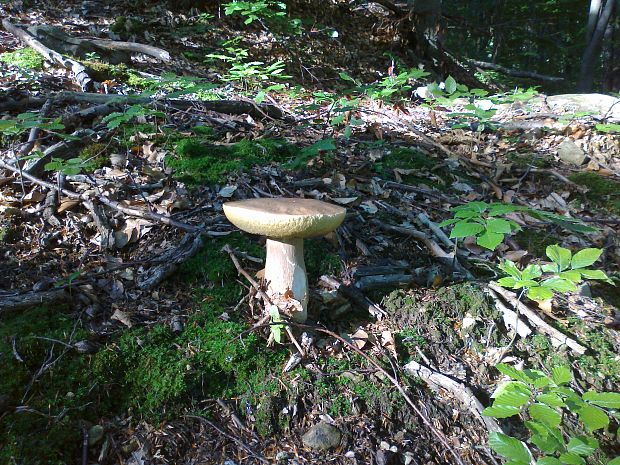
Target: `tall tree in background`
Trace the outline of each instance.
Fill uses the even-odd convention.
[[[605,32],[616,10],[616,4],[618,0],[591,0],[586,31],[586,47],[583,54],[579,79],[577,87],[578,91],[583,92],[588,92],[592,90],[594,78],[594,73],[600,53]]]

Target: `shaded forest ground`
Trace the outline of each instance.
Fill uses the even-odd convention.
[[[81,111],[101,102],[79,102],[70,93],[51,100],[51,92],[80,90],[63,69],[44,66],[37,54],[3,55],[1,84],[5,101],[16,105],[2,117],[18,134],[3,130],[3,164],[27,140],[30,127],[17,115],[47,102],[47,118],[62,117],[64,130],[49,126],[35,148],[44,151],[60,140],[57,133],[85,130],[48,160],[57,164],[43,168],[22,167],[53,186],[28,181],[5,167],[0,183],[0,283],[0,461],[8,463],[393,463],[454,463],[453,452],[467,463],[499,463],[487,444],[487,425],[450,394],[401,371],[404,364],[415,360],[468,386],[485,407],[502,375],[493,367],[513,336],[487,283],[500,276],[491,263],[500,256],[524,263],[544,258],[545,246],[558,243],[575,250],[590,246],[604,249],[600,267],[617,280],[619,147],[617,136],[599,115],[552,109],[533,92],[519,91],[497,101],[499,111],[490,115],[463,108],[474,95],[449,103],[425,102],[411,92],[434,78],[411,75],[395,92],[399,99],[368,97],[371,92],[391,91],[390,67],[416,68],[392,46],[391,26],[364,11],[351,18],[335,7],[316,22],[311,34],[281,42],[257,23],[244,30],[241,19],[220,18],[219,13],[177,15],[156,4],[129,16],[124,4],[107,5],[83,20],[83,2],[63,2],[63,6],[12,12],[14,22],[56,24],[75,36],[104,36],[110,28],[121,38],[151,43],[171,52],[169,64],[141,56],[127,65],[106,65],[93,56],[84,61],[100,92],[173,94],[193,102],[182,108],[164,99],[157,108],[133,102],[112,103],[115,115],[87,119]],[[265,251],[261,239],[235,231],[222,215],[222,203],[232,199],[273,196],[317,198],[347,206],[347,219],[335,235],[307,241],[306,262],[312,293],[309,328],[293,328],[306,356],[296,358],[293,344],[267,344],[269,328],[248,329],[262,319],[262,304],[222,248],[230,245],[250,275],[260,270]],[[584,351],[553,345],[548,335],[537,331],[516,341],[504,362],[549,372],[558,365],[572,367],[576,390],[616,391],[620,380],[619,295],[615,286],[598,283],[554,300],[552,310],[536,309],[544,320],[584,346]],[[432,226],[451,216],[450,208],[471,201],[503,201],[580,219],[598,231],[580,234],[527,216],[514,217],[523,228],[492,253],[466,240],[456,256]],[[249,75],[233,81],[228,63],[206,55],[239,54],[242,49],[255,61],[283,60],[292,79],[281,81]],[[359,353],[318,329],[326,328],[347,340],[397,378],[422,414],[416,414],[385,375]],[[335,425],[339,434],[311,447],[301,437],[317,422]],[[606,455],[618,455],[617,417],[599,439]],[[581,149],[585,159],[558,155],[558,147],[566,141]],[[6,53],[21,47],[15,37],[3,31],[0,44]],[[524,436],[522,424],[514,419],[499,422],[507,433]],[[232,111],[214,111],[208,107],[223,99],[239,102]],[[368,89],[352,81],[388,83]],[[354,291],[334,291],[333,279]],[[300,9],[294,13],[312,18],[318,13]],[[446,441],[441,445],[426,418]],[[60,185],[79,197],[53,190]],[[440,257],[427,238],[447,254]],[[266,90],[259,107],[254,97]],[[286,83],[267,92],[267,84]]]

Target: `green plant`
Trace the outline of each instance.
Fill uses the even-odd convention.
[[[476,237],[476,243],[482,247],[493,250],[503,241],[506,235],[521,229],[519,225],[514,221],[505,219],[500,217],[517,211],[521,211],[526,208],[509,204],[495,203],[489,204],[485,202],[470,202],[453,208],[454,213],[454,217],[444,221],[439,224],[441,227],[453,225],[451,232],[450,237],[458,239],[472,236]]]
[[[59,171],[67,175],[75,175],[80,173],[84,169],[90,167],[89,163],[81,158],[78,157],[65,160],[61,158],[52,158],[52,161],[45,164],[44,169],[48,171]]]
[[[0,62],[15,66],[22,69],[35,71],[43,68],[45,61],[44,57],[30,47],[28,47],[9,52],[0,53]]]
[[[363,85],[348,74],[344,72],[339,73],[340,78],[344,80],[355,84],[354,91],[365,95],[373,100],[379,100],[390,101],[395,95],[403,97],[412,89],[412,83],[420,79],[429,75],[429,73],[419,68],[411,68],[398,74],[390,73],[378,82],[368,85]]]
[[[124,112],[115,112],[110,114],[103,118],[102,122],[107,124],[108,129],[115,129],[122,125],[130,122],[136,118],[143,118],[147,116],[164,117],[166,114],[160,111],[151,109],[141,104],[135,104],[137,105],[132,105]]]
[[[581,396],[569,386],[573,378],[570,368],[559,366],[552,369],[550,377],[538,370],[519,370],[505,364],[498,364],[497,369],[512,380],[499,384],[492,396],[494,404],[483,411],[483,415],[498,418],[506,418],[522,414],[527,416],[525,423],[530,435],[528,439],[529,447],[519,439],[499,432],[492,432],[489,437],[489,444],[494,451],[508,460],[507,465],[527,465],[533,462],[533,457],[537,456],[536,465],[581,465],[586,463],[585,457],[591,456],[599,447],[599,441],[590,433],[605,428],[609,423],[609,415],[615,415],[620,406],[620,393],[588,391]],[[576,434],[567,428],[571,416],[578,418],[580,424],[589,434]],[[606,463],[610,465],[619,465],[620,456]]]
[[[289,165],[291,168],[296,169],[302,168],[309,159],[317,156],[323,153],[330,153],[336,149],[335,140],[330,138],[331,139],[322,139],[307,147],[304,147],[299,153],[299,154]]]
[[[292,19],[286,20],[286,2],[270,0],[251,0],[245,1],[233,0],[224,4],[224,13],[228,16],[238,14],[245,18],[243,23],[247,25],[256,21],[265,26],[266,23],[272,26],[276,26],[291,33],[297,34],[301,34],[301,20],[297,19]]]
[[[64,125],[60,122],[60,118],[55,119],[42,118],[35,113],[28,112],[19,114],[15,119],[0,120],[0,133],[10,136],[16,136],[35,127],[50,132],[56,131],[64,129]]]
[[[606,133],[610,133],[614,134],[616,133],[620,133],[620,124],[606,123],[608,124],[596,124],[595,128],[598,131]]]
[[[577,291],[577,286],[583,279],[602,280],[614,284],[602,270],[586,268],[598,260],[602,252],[602,249],[590,248],[582,249],[573,255],[571,251],[558,245],[551,245],[546,248],[546,255],[552,262],[543,265],[531,264],[522,270],[518,269],[514,262],[507,260],[498,266],[509,276],[497,280],[500,286],[527,292],[528,297],[535,300],[544,300],[552,298],[556,292],[566,293]]]
[[[499,203],[488,203],[480,201],[475,201],[452,208],[454,213],[453,217],[440,223],[439,226],[443,227],[453,225],[450,238],[476,237],[476,244],[493,251],[503,241],[506,235],[522,229],[515,221],[498,218],[502,216],[517,212],[522,212],[541,220],[557,224],[573,232],[594,232],[598,229],[586,225],[575,219],[547,212],[516,205]]]

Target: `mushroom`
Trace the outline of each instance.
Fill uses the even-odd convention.
[[[291,316],[295,321],[303,322],[307,319],[308,286],[303,253],[303,238],[322,236],[336,229],[342,222],[346,213],[346,209],[338,206],[312,199],[280,198],[263,198],[229,202],[223,205],[224,212],[229,221],[241,230],[254,234],[267,236],[266,248],[267,248],[264,279],[268,282],[268,296],[276,298],[293,298],[301,303],[300,310],[295,312]]]

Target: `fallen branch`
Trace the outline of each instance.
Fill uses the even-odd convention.
[[[71,295],[62,289],[54,289],[43,291],[30,291],[22,293],[12,294],[0,294],[0,317],[14,311],[19,311],[45,304],[46,305],[70,301]]]
[[[191,415],[184,415],[184,417],[196,420],[211,427],[224,436],[237,444],[248,453],[252,456],[260,461],[262,463],[269,464],[272,463],[262,455],[256,452],[251,448],[244,443],[239,439],[229,434],[212,422],[201,416]]]
[[[415,229],[398,226],[395,226],[383,223],[377,220],[373,220],[372,223],[384,230],[399,233],[397,234],[407,235],[423,243],[433,257],[437,259],[441,264],[462,274],[465,278],[470,280],[474,279],[473,275],[465,268],[460,264],[454,254],[445,252],[439,245],[424,233]]]
[[[137,285],[138,289],[143,290],[151,289],[173,273],[178,267],[178,266],[194,256],[200,250],[203,245],[202,235],[199,233],[193,233],[185,236],[177,247],[167,252],[161,258],[161,264],[151,268],[139,277]]]
[[[186,231],[193,232],[203,231],[202,227],[180,222],[173,219],[171,217],[152,212],[124,206],[119,202],[110,199],[100,194],[93,197],[99,202],[109,207],[131,216],[145,219],[169,225]],[[83,201],[92,201],[93,199],[85,194],[81,194],[63,188],[59,191],[67,197]],[[22,176],[32,182],[47,188],[57,190],[57,186],[24,172]],[[21,173],[19,169],[0,160],[0,167],[18,174]],[[205,232],[208,235],[218,235],[217,233]]]
[[[469,59],[469,62],[473,65],[479,68],[484,69],[498,71],[504,74],[515,77],[535,79],[536,80],[552,82],[560,82],[565,80],[565,78],[546,75],[535,72],[523,71],[509,68],[493,63]]]
[[[403,367],[406,372],[413,376],[417,376],[432,387],[445,389],[458,400],[486,427],[489,432],[503,432],[497,421],[493,418],[481,415],[484,408],[471,389],[459,382],[445,375],[419,364],[415,361],[411,361]]]
[[[96,46],[110,50],[139,53],[153,57],[165,62],[169,62],[171,59],[169,52],[160,48],[149,45],[132,42],[117,41],[96,39],[81,39],[94,44],[97,45]]]
[[[386,312],[364,295],[360,289],[350,286],[344,285],[334,278],[330,276],[322,275],[319,280],[325,287],[336,290],[346,299],[352,301],[353,303],[379,320],[386,316],[387,316]]]
[[[494,283],[490,283],[488,287],[495,292],[500,295],[517,310],[521,315],[525,316],[534,327],[539,331],[549,336],[555,345],[565,345],[577,353],[581,355],[586,352],[586,348],[557,329],[547,323],[530,308],[518,300],[517,296],[513,293],[505,289]]]
[[[66,57],[59,53],[47,47],[24,30],[12,24],[6,17],[2,22],[3,27],[9,32],[15,36],[26,45],[29,46],[42,55],[49,61],[57,64],[72,71],[78,84],[80,85],[81,89],[85,91],[93,89],[94,85],[92,80],[88,74],[86,69],[83,65],[76,61]]]

